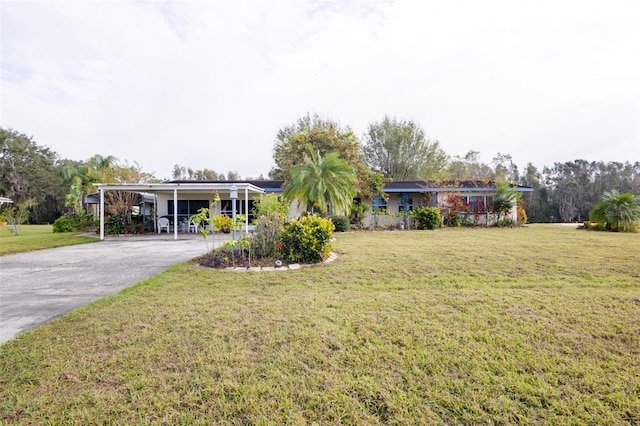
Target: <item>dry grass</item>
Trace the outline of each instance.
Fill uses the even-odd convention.
[[[448,424],[471,423],[508,424],[640,424],[640,234],[594,233],[549,225],[514,229],[471,229],[340,234],[334,248],[341,256],[332,264],[288,272],[242,273],[202,269],[187,263],[25,334],[0,347],[0,419],[7,423],[36,424],[154,423],[159,424]]]

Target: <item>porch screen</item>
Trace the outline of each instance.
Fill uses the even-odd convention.
[[[177,204],[178,210],[177,212],[179,221],[182,221],[192,215],[196,214],[200,208],[209,208],[209,200],[178,200]],[[168,215],[170,216],[170,220],[174,213],[174,207],[173,200],[168,200]]]

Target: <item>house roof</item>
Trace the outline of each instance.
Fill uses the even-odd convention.
[[[384,189],[385,193],[412,192],[416,193],[427,192],[449,192],[453,191],[468,192],[477,192],[497,189],[496,182],[492,181],[455,180],[435,181],[412,180],[410,181],[395,181],[385,184]],[[511,184],[510,186],[517,189],[521,192],[532,192],[533,188],[524,186]]]
[[[249,192],[261,193],[266,192],[261,188],[251,183],[236,181],[214,182],[192,181],[173,181],[175,182],[152,183],[111,184],[105,183],[100,183],[94,184],[95,187],[105,190],[116,190],[138,192],[147,192],[151,193],[168,192],[175,190],[184,191],[217,191],[228,192],[234,184],[239,191],[246,190]]]
[[[240,190],[247,189],[251,192],[261,193],[266,192],[284,192],[285,180],[249,180],[227,181],[204,181],[174,180],[161,183],[145,184],[98,184],[94,186],[107,190],[122,190],[144,192],[152,192],[173,191],[173,189],[186,190],[202,190],[227,192],[233,184]],[[492,181],[455,180],[439,181],[409,180],[405,181],[394,181],[384,184],[384,193],[415,193],[460,191],[461,192],[474,192],[491,191],[496,189],[496,183]],[[533,188],[520,185],[510,185],[521,192],[532,192]]]
[[[170,184],[186,184],[190,183],[217,184],[249,184],[262,189],[269,192],[278,192],[284,190],[284,180],[248,180],[226,181],[200,181],[178,180],[164,182]]]

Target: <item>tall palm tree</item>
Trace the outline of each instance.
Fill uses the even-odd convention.
[[[613,231],[628,232],[633,232],[640,223],[640,198],[635,197],[633,193],[620,193],[615,190],[604,193],[600,200],[594,207],[590,214],[590,220],[604,224],[606,229]]]
[[[64,166],[61,170],[61,175],[65,184],[70,188],[68,195],[67,193],[65,204],[69,207],[73,207],[77,215],[81,213],[86,202],[87,195],[96,190],[92,183],[102,182],[105,177],[105,172],[112,168],[117,161],[115,157],[96,154],[88,160],[80,164],[71,164]]]
[[[301,204],[305,204],[308,212],[315,206],[323,214],[327,213],[329,207],[335,213],[348,214],[355,192],[356,175],[354,169],[344,160],[339,157],[338,153],[332,152],[327,154],[323,157],[309,145],[309,156],[305,156],[304,162],[296,166],[292,170],[291,178],[283,194],[288,199],[297,198]]]

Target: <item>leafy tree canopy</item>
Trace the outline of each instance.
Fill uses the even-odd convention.
[[[58,154],[47,147],[38,146],[31,137],[9,128],[7,129],[0,127],[0,195],[10,198],[17,204],[31,199],[36,204],[30,205],[32,213],[31,217],[34,222],[45,221],[53,221],[63,209],[65,188],[58,172]]]
[[[361,157],[361,147],[353,131],[347,127],[343,128],[336,122],[313,115],[307,114],[292,125],[281,129],[277,135],[273,153],[275,165],[270,172],[270,178],[290,181],[294,167],[304,162],[309,154],[307,146],[311,145],[313,152],[323,156],[333,151],[350,166],[354,169],[357,179],[355,184],[357,193],[363,196],[368,196],[382,193],[384,180],[381,175],[373,171],[365,165]]]
[[[218,173],[214,170],[205,168],[195,170],[190,167],[185,167],[177,164],[173,166],[172,179],[177,180],[202,181],[228,181],[241,180],[242,178],[240,174],[236,171],[228,171],[227,176],[223,173]]]
[[[363,148],[365,163],[374,170],[381,172],[385,177],[394,180],[436,179],[442,177],[448,163],[448,155],[441,149],[438,140],[431,141],[427,139],[424,130],[412,120],[400,120],[385,116],[381,122],[370,124],[365,137],[365,144]]]

